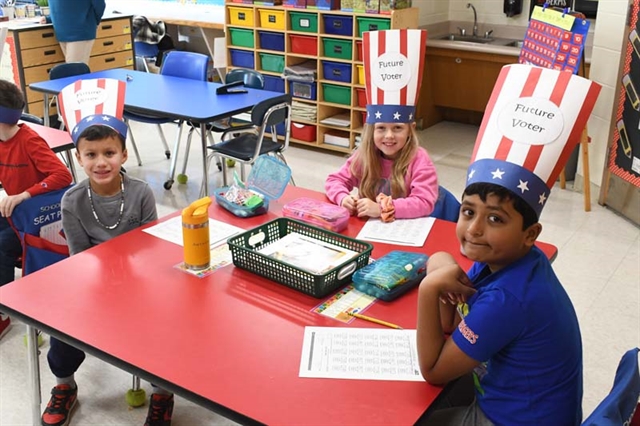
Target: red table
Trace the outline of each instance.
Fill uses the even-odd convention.
[[[304,326],[342,326],[340,322],[309,312],[321,301],[232,266],[221,269],[208,277],[200,279],[173,268],[182,258],[182,248],[143,232],[138,229],[0,288],[0,310],[16,316],[30,325],[70,343],[104,360],[242,423],[351,425],[414,424],[442,390],[423,382],[311,379],[298,377]],[[377,258],[394,249],[423,251],[429,254],[439,250],[448,250],[466,266],[471,263],[460,255],[453,222],[436,221],[423,249],[376,244],[372,256]],[[210,210],[210,217],[249,229],[279,216],[283,204],[301,196],[325,199],[322,193],[289,186],[283,197],[272,203],[268,215],[241,220],[214,204]],[[366,313],[411,329],[416,327],[416,290],[391,303],[377,301]],[[364,222],[352,217],[345,234],[356,237]],[[379,327],[365,321],[353,321],[349,327]],[[540,244],[549,257],[555,254],[554,246]]]
[[[74,180],[77,181],[74,162],[70,151],[75,148],[75,146],[68,132],[53,128],[33,123],[20,122],[28,125],[31,128],[41,137],[45,140],[54,153],[64,153],[69,168]]]

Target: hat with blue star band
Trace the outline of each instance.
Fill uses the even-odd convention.
[[[502,68],[485,111],[469,166],[466,185],[480,182],[497,184],[510,190],[528,203],[539,217],[555,182],[582,135],[601,88],[598,84],[569,72],[542,68],[530,65],[514,64]]]
[[[65,87],[58,96],[58,107],[67,129],[76,145],[79,137],[86,128],[95,125],[107,126],[113,129],[126,139],[127,127],[123,120],[123,114],[126,83],[120,80],[103,78],[101,79],[79,80]]]
[[[400,29],[396,30],[368,31],[363,33],[363,58],[367,103],[366,109],[367,113],[366,123],[372,124],[379,123],[409,123],[415,121],[415,107],[420,88],[424,66],[427,35],[427,30],[409,29]]]

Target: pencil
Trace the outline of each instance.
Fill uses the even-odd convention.
[[[348,315],[352,316],[356,318],[364,320],[392,328],[397,329],[401,329],[403,328],[395,324],[378,319],[371,317],[352,312],[348,312]]]

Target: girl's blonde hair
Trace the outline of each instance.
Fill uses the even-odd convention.
[[[380,153],[373,140],[374,125],[365,123],[360,144],[354,155],[354,159],[350,168],[352,175],[358,178],[360,182],[359,189],[360,195],[372,200],[375,200],[378,193],[381,177],[382,166]],[[418,138],[415,127],[412,123],[408,123],[410,131],[409,139],[400,152],[398,157],[393,163],[390,179],[391,185],[391,196],[394,198],[403,198],[407,196],[407,189],[405,185],[405,177],[409,166],[419,146]]]

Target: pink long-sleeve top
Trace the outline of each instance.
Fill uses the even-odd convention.
[[[435,167],[428,154],[423,148],[419,148],[409,166],[404,179],[408,194],[405,198],[393,199],[395,211],[395,217],[399,219],[406,219],[427,216],[431,214],[438,196],[438,185]],[[359,186],[359,179],[351,174],[350,168],[355,156],[351,156],[341,168],[327,177],[325,184],[325,191],[328,198],[337,205],[341,205],[343,198],[349,195],[352,189]],[[382,167],[381,180],[378,191],[391,196],[390,178],[394,160],[381,158]]]

